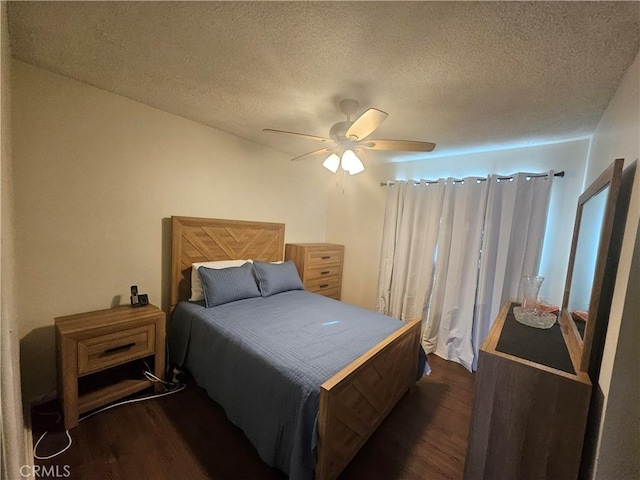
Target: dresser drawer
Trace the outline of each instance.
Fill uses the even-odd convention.
[[[305,289],[313,293],[318,293],[324,295],[328,292],[334,290],[338,290],[340,286],[340,276],[332,276],[325,278],[320,278],[313,280],[305,282]]]
[[[329,286],[325,287],[319,286],[312,289],[306,289],[310,292],[313,293],[338,300],[340,299],[340,290],[338,286]]]
[[[307,268],[311,268],[323,266],[334,265],[342,265],[342,250],[337,249],[335,250],[312,250],[307,253],[308,257]]]
[[[83,375],[138,358],[153,354],[155,350],[155,325],[152,324],[78,341],[78,375]]]
[[[339,263],[338,265],[328,265],[311,268],[307,269],[305,273],[305,282],[308,282],[320,279],[325,279],[331,277],[339,277],[342,271],[342,267]]]

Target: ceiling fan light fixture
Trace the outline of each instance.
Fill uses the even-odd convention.
[[[263,129],[264,132],[283,134],[303,139],[325,142],[325,147],[314,150],[290,159],[294,161],[327,155],[322,165],[334,174],[340,167],[351,175],[364,171],[364,165],[355,152],[366,156],[366,151],[431,152],[436,147],[435,143],[419,141],[368,138],[384,122],[389,114],[375,108],[370,108],[352,121],[351,116],[357,112],[359,104],[356,100],[345,99],[340,102],[340,110],[347,116],[347,120],[335,123],[330,129],[328,138],[302,133],[271,129]]]
[[[325,160],[322,165],[324,167],[333,173],[336,173],[340,165],[340,158],[337,154],[333,153],[328,157]]]
[[[362,162],[352,150],[346,149],[342,156],[341,165],[344,170],[348,171],[350,175],[353,175],[361,172],[364,170],[364,166]]]

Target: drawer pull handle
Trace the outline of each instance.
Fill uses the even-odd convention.
[[[323,275],[329,274],[331,272],[328,270],[326,271],[321,271],[320,274]]]
[[[330,285],[328,284],[322,284],[318,287],[322,288],[326,288]]]
[[[328,256],[324,256],[320,257],[324,260],[329,259],[332,257],[329,255]]]
[[[105,350],[104,353],[106,355],[112,354],[117,352],[129,349],[134,346],[135,346],[136,342],[133,342],[119,346],[111,348]]]

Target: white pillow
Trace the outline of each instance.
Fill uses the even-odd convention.
[[[244,260],[233,260],[215,261],[192,263],[191,282],[191,296],[190,301],[204,300],[204,292],[200,277],[197,271],[202,266],[213,269],[221,269],[231,267],[238,267],[243,265],[248,262],[252,264],[252,259],[248,259]]]

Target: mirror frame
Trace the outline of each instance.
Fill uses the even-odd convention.
[[[620,188],[624,159],[616,159],[579,197],[575,221],[561,313],[563,319],[562,323],[569,326],[569,341],[578,353],[579,358],[572,358],[576,371],[589,371],[590,358],[597,329],[597,324],[607,320],[601,318],[602,314],[608,316],[611,306],[602,304],[601,300],[608,261],[614,261],[617,267],[618,258],[610,258],[609,252]],[[588,318],[585,326],[584,340],[581,336],[568,308],[568,304],[575,261],[576,251],[584,204],[607,187],[609,187],[602,223],[602,228],[597,253],[593,283],[591,290],[588,313]],[[606,307],[605,311],[601,310]]]

